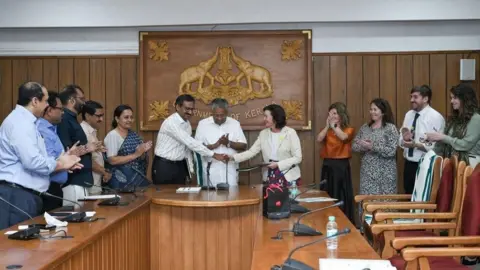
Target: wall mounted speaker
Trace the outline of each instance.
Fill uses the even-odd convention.
[[[460,62],[460,80],[465,81],[471,81],[475,80],[475,59],[461,59]]]

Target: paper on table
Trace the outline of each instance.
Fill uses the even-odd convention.
[[[362,270],[366,269],[373,270],[396,270],[396,268],[392,266],[389,260],[379,260],[357,259],[319,259],[319,265],[320,269],[331,269],[354,270]]]
[[[178,188],[176,191],[176,193],[199,193],[201,191],[201,187],[184,187],[182,188]]]
[[[326,197],[310,197],[306,198],[297,198],[296,200],[299,202],[311,203],[312,202],[324,202],[337,201],[338,199]]]
[[[47,225],[59,227],[66,227],[68,224],[69,223],[65,221],[61,221],[52,216],[46,212],[45,211],[44,216],[45,220],[47,224]]]

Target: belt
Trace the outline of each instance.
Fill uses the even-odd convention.
[[[176,161],[169,160],[165,158],[157,156],[155,156],[155,160],[156,159],[169,163],[174,164],[183,164],[185,161],[185,159]]]
[[[8,182],[4,180],[0,180],[0,185],[3,185],[10,186],[10,187],[22,189],[28,192],[38,196],[42,196],[42,192],[37,191],[29,188],[27,188],[21,185],[14,183]]]

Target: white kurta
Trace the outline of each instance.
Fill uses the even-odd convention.
[[[195,138],[205,144],[213,144],[217,142],[220,137],[228,133],[230,142],[236,142],[247,143],[245,136],[239,122],[233,118],[227,117],[226,121],[221,125],[218,125],[214,122],[213,117],[209,117],[200,121],[196,131]],[[210,182],[215,186],[219,183],[225,183],[228,173],[228,182],[230,186],[234,186],[238,185],[238,173],[236,170],[238,167],[238,163],[231,161],[226,164],[224,162],[218,161],[210,157],[203,156],[199,161],[198,156],[196,157],[197,165],[203,168],[202,173],[203,185],[207,185],[207,166],[209,162],[211,162],[210,171]],[[236,154],[237,151],[222,145],[213,150],[215,153],[231,155]]]

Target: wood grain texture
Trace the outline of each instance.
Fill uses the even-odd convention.
[[[166,192],[153,193],[152,197],[152,204],[161,205],[187,207],[229,207],[233,206],[256,205],[260,204],[260,199],[255,189],[250,186],[238,186],[236,187],[232,187],[227,191],[216,191],[193,193],[175,193],[175,188],[170,189]]]
[[[237,270],[249,270],[252,258],[255,224],[258,217],[258,203],[253,205],[235,205],[227,207],[184,207],[154,204],[151,207],[150,227],[152,228],[151,235],[151,269],[173,269],[178,270],[201,269],[222,270],[226,269]]]
[[[321,145],[315,141],[317,133],[325,126],[328,107],[332,102],[341,101],[346,103],[350,112],[353,127],[357,129],[369,119],[368,104],[371,99],[379,96],[389,101],[395,116],[397,127],[402,124],[405,112],[410,108],[409,93],[412,86],[418,84],[429,83],[433,91],[432,107],[445,115],[450,111],[450,88],[459,82],[459,62],[461,58],[480,59],[480,54],[467,52],[427,52],[415,53],[407,53],[329,54],[313,55],[313,108],[312,131],[298,131],[301,139],[304,159],[301,165],[303,183],[307,184],[320,181],[322,163],[319,154]],[[114,107],[122,103],[132,106],[137,120],[133,128],[139,131],[138,106],[138,56],[80,56],[78,57],[0,57],[0,89],[2,93],[0,104],[0,121],[5,118],[17,102],[18,86],[28,79],[36,79],[45,84],[49,89],[60,90],[67,84],[76,83],[83,88],[87,97],[98,99],[106,109],[106,117],[100,133],[105,134],[111,130],[111,121]],[[261,173],[256,171],[240,174],[240,183],[249,184],[261,183]],[[353,157],[352,164],[353,185],[356,190],[359,183],[359,157]],[[398,182],[399,192],[403,187],[403,158],[399,150],[398,161]],[[250,147],[259,135],[258,131],[244,131]],[[480,91],[480,65],[476,66],[476,80],[470,83]],[[155,144],[157,132],[140,132],[145,140],[152,140]],[[251,161],[242,163],[241,167],[259,162],[262,157],[258,156]],[[150,157],[154,156],[151,150]]]
[[[130,202],[128,206],[110,207],[100,207],[90,202],[85,204],[83,211],[96,211],[96,216],[104,218],[94,222],[70,223],[65,231],[74,238],[67,239],[58,239],[22,241],[8,240],[2,231],[0,243],[0,268],[5,270],[8,265],[19,264],[25,269],[43,269],[88,270],[92,269],[107,270],[149,269],[150,209],[150,198],[146,197],[134,199],[132,195],[122,199]],[[44,223],[43,216],[35,219],[36,223]],[[21,222],[24,224],[32,222]]]
[[[294,253],[292,258],[303,262],[310,266],[314,269],[318,269],[319,263],[318,258],[327,258],[332,254],[335,258],[380,259],[378,255],[338,207],[334,207],[304,217],[301,222],[321,232],[326,235],[325,227],[329,216],[335,216],[339,231],[347,228],[351,229],[351,233],[338,238],[338,248],[334,254],[328,252],[324,241],[301,249]],[[256,270],[269,269],[274,265],[281,265],[287,258],[290,251],[294,248],[321,238],[321,236],[312,237],[304,236],[301,237],[295,236],[288,232],[282,234],[282,239],[271,239],[280,230],[291,229],[298,218],[301,214],[293,214],[290,219],[272,220],[260,218],[256,226],[255,243],[251,270]],[[331,205],[333,202],[324,202],[320,203],[305,203],[303,206],[313,210]],[[311,197],[328,196],[325,192],[319,192],[306,195]]]

